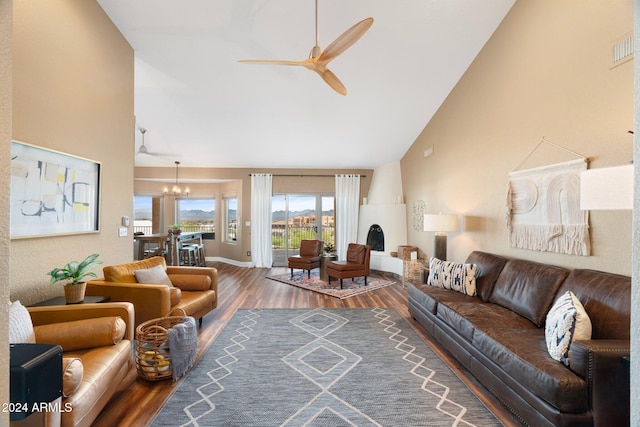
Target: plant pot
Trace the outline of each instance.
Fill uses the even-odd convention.
[[[67,304],[72,304],[79,303],[83,302],[85,296],[86,286],[86,282],[82,282],[77,284],[68,284],[64,285],[65,297]]]
[[[177,234],[176,235],[181,233],[181,230],[179,229],[169,229],[169,233],[173,234]]]

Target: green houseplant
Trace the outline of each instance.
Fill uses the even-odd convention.
[[[181,232],[180,225],[176,223],[177,224],[172,224],[170,227],[169,232],[175,234],[180,234]]]
[[[327,254],[333,254],[335,249],[334,244],[331,242],[324,242],[324,252]]]
[[[103,262],[98,260],[99,254],[92,254],[87,257],[81,262],[75,261],[71,261],[61,268],[55,268],[47,273],[50,277],[51,286],[60,281],[65,281],[64,288],[65,292],[65,296],[67,303],[78,303],[83,301],[86,287],[86,283],[82,280],[86,277],[98,277],[91,270]]]

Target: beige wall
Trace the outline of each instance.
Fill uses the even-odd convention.
[[[275,175],[294,175],[292,176],[273,176],[273,193],[311,194],[335,192],[335,181],[331,176],[338,173],[359,173],[364,176],[361,180],[361,198],[368,194],[373,170],[357,170],[279,169],[209,168],[196,168],[180,167],[180,182],[186,182],[190,180],[229,180],[228,182],[213,184],[189,184],[192,197],[215,197],[217,213],[216,218],[216,230],[222,230],[222,198],[227,194],[235,194],[238,198],[239,213],[238,222],[240,224],[237,243],[228,243],[221,241],[217,232],[215,241],[205,241],[206,257],[217,257],[242,263],[250,263],[252,258],[246,254],[251,250],[250,228],[244,224],[251,219],[251,180],[249,174],[254,173],[271,173]],[[158,196],[162,195],[163,184],[149,179],[159,180],[164,178],[168,184],[175,180],[175,167],[160,168],[144,167],[136,167],[135,194],[139,195]],[[173,196],[166,196],[165,201],[164,229],[168,227],[174,220]],[[309,175],[331,175],[328,177],[314,177]]]
[[[1,0],[0,5],[0,301],[2,301],[0,313],[0,341],[8,343],[8,313],[10,266],[9,214],[8,206],[9,202],[10,143],[11,139],[12,67],[12,50],[13,0]],[[0,347],[0,365],[3,378],[8,378],[9,364],[9,350],[7,345]],[[0,402],[9,402],[9,382],[5,380],[0,383]],[[2,412],[0,416],[0,425],[9,425],[9,414]]]
[[[409,213],[413,203],[419,200],[426,202],[426,213],[456,213],[462,216],[463,231],[449,233],[448,248],[449,260],[464,260],[471,250],[477,249],[566,266],[591,268],[631,275],[631,211],[591,211],[592,257],[580,257],[510,248],[505,223],[507,181],[509,171],[575,159],[574,155],[544,142],[524,164],[519,166],[543,138],[592,159],[590,167],[596,168],[624,164],[632,159],[634,138],[626,132],[634,127],[633,62],[629,61],[615,68],[610,67],[612,42],[633,30],[633,3],[629,1],[572,1],[518,0],[442,106],[401,161],[404,189]],[[408,227],[409,244],[417,246],[429,256],[433,254],[433,233],[417,232]],[[434,154],[425,158],[422,152],[432,145]]]
[[[633,229],[632,298],[631,305],[632,309],[631,330],[631,352],[632,356],[631,378],[638,378],[640,374],[640,310],[632,308],[640,307],[640,215],[636,214],[640,211],[640,198],[637,190],[634,202]],[[640,60],[636,59],[640,57],[640,0],[634,0],[634,58],[634,74],[635,78],[634,95],[636,110],[640,109]],[[635,173],[634,181],[635,189],[640,188],[640,143],[640,115],[635,113],[634,155]],[[640,382],[636,381],[631,381],[631,426],[640,426]]]
[[[90,234],[11,240],[10,298],[29,304],[63,293],[62,285],[50,286],[45,273],[55,267],[60,267],[72,260],[80,260],[92,253],[98,253],[105,264],[130,261],[132,252],[132,233],[127,237],[118,237],[121,216],[132,216],[133,192],[133,153],[135,126],[133,108],[133,51],[96,1],[76,0],[20,0],[14,2],[13,63],[13,139],[101,162],[102,174],[100,232]]]

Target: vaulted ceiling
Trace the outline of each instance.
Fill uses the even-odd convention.
[[[136,154],[135,166],[171,166],[177,160],[187,167],[344,168],[372,168],[401,159],[461,77],[516,0],[318,0],[319,45],[324,48],[347,29],[364,18],[371,17],[375,20],[370,30],[356,43],[328,65],[346,87],[348,93],[345,97],[334,91],[316,74],[301,67],[242,64],[241,59],[305,60],[315,43],[315,0],[97,0],[135,51],[135,75],[136,153],[142,142],[141,128],[147,129],[143,140],[150,154]]]

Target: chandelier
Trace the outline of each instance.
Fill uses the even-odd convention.
[[[177,197],[181,195],[182,194],[182,190],[180,184],[179,186],[178,177],[178,170],[180,163],[179,161],[175,161],[176,169],[176,173],[175,184],[173,185],[171,193],[175,196]],[[166,195],[171,194],[170,193],[167,186],[165,186],[163,190],[163,193],[166,197]],[[190,193],[189,187],[185,187],[184,195],[188,197]]]

